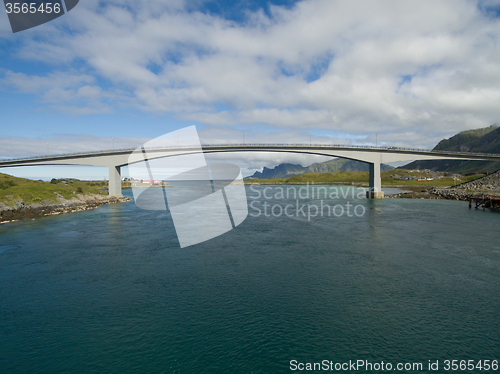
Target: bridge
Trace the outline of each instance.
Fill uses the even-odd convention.
[[[441,160],[445,159],[460,160],[500,161],[500,154],[485,154],[461,152],[434,151],[408,148],[354,146],[310,144],[229,144],[227,145],[202,145],[202,153],[256,152],[281,152],[307,154],[345,158],[352,160],[364,162],[369,164],[369,190],[366,197],[373,198],[384,198],[381,187],[380,164],[401,161],[426,160]],[[0,168],[9,167],[47,165],[82,165],[108,167],[109,171],[109,194],[117,196],[122,195],[121,180],[121,168],[129,164],[160,158],[200,153],[200,147],[181,146],[177,147],[145,148],[148,153],[144,152],[136,159],[129,159],[136,149],[125,149],[32,157],[4,160],[0,160]]]

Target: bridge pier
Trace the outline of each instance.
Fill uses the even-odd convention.
[[[112,196],[122,196],[121,175],[121,167],[119,166],[109,166],[109,195]]]
[[[384,197],[384,193],[381,188],[380,162],[376,162],[372,163],[369,163],[369,192],[368,190],[365,197],[370,198],[380,199]]]

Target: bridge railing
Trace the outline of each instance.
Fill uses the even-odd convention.
[[[500,157],[499,154],[468,152],[463,152],[439,150],[434,150],[403,147],[391,147],[362,145],[322,144],[287,143],[275,143],[271,144],[259,143],[249,143],[241,144],[236,143],[234,144],[202,144],[202,148],[249,147],[288,147],[292,148],[296,147],[309,148],[353,149],[367,149],[378,150],[401,151],[425,153],[438,154],[466,155],[487,156]],[[4,159],[0,159],[0,164],[3,162],[11,162],[31,160],[37,160],[51,158],[63,158],[77,156],[94,155],[98,154],[103,155],[112,155],[127,152],[132,152],[138,148],[124,148],[120,149],[67,153],[48,155],[14,158]],[[198,148],[200,146],[194,145],[181,145],[179,146],[146,147],[147,150],[168,149]]]

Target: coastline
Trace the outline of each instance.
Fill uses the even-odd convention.
[[[283,185],[287,186],[302,185],[321,185],[344,186],[351,186],[369,188],[369,183],[349,182],[300,182],[290,183],[268,182],[264,182],[260,183],[256,182],[246,182],[245,185],[250,185],[254,184],[263,185]],[[433,188],[436,186],[430,185],[421,185],[417,186],[413,185],[397,184],[384,185],[383,183],[382,188],[391,188],[414,189],[420,189],[424,188],[425,189]]]
[[[132,201],[130,198],[89,193],[77,195],[68,200],[58,193],[58,202],[46,204],[30,203],[17,199],[11,206],[0,201],[0,224],[38,218],[51,215],[56,215],[93,209],[103,205]],[[423,185],[417,186],[413,185],[397,184],[382,185],[383,188],[398,188],[410,191],[385,196],[385,198],[424,199],[442,199],[462,201],[468,201],[474,197],[500,197],[500,170],[494,173],[482,178],[451,187],[440,187],[429,185]],[[352,182],[297,182],[292,184],[275,182],[267,182],[259,183],[255,180],[244,184],[277,185],[322,185],[343,186],[368,187],[368,183]],[[500,204],[491,203],[491,208],[496,210],[500,209]],[[125,190],[131,186],[124,186]]]
[[[62,199],[58,199],[60,203],[48,204],[44,205],[35,203],[27,204],[22,200],[18,200],[14,206],[10,206],[0,203],[0,224],[3,224],[28,219],[32,220],[38,218],[51,215],[56,215],[93,209],[103,205],[131,201],[132,199],[121,196],[106,196],[95,194],[87,194],[85,195],[78,195],[70,200]]]
[[[381,188],[398,188],[408,190],[410,192],[402,192],[385,196],[384,198],[423,199],[443,199],[461,201],[468,201],[472,198],[480,198],[487,199],[491,198],[496,199],[500,198],[500,170],[484,177],[471,181],[462,183],[456,186],[442,187],[431,185],[425,185],[383,184]],[[281,183],[277,181],[260,183],[255,180],[244,183],[250,185],[254,184],[269,185],[324,185],[368,187],[368,183],[350,182],[311,182]],[[500,204],[490,201],[489,209],[500,210]]]
[[[424,189],[420,191],[405,192],[387,196],[387,198],[406,198],[429,199],[444,199],[462,201],[469,201],[472,199],[476,199],[489,200],[489,203],[485,206],[494,210],[500,210],[500,204],[497,202],[500,197],[500,171],[498,171],[482,178],[472,181],[463,183],[453,187],[441,188],[433,187],[429,189]]]

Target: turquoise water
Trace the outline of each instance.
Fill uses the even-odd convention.
[[[364,360],[395,363],[422,362],[426,373],[428,360],[439,360],[442,373],[444,360],[500,360],[500,213],[469,209],[467,203],[457,201],[394,199],[377,200],[355,199],[351,197],[336,199],[335,204],[350,203],[364,207],[364,215],[349,217],[257,216],[254,209],[241,225],[226,234],[197,245],[180,249],[169,212],[139,210],[133,202],[106,206],[89,211],[0,225],[0,372],[11,373],[291,373],[290,361],[305,362]],[[272,198],[270,205],[296,204],[294,199]],[[249,203],[258,200],[254,191],[247,189]],[[318,199],[301,199],[300,204],[320,204]]]

